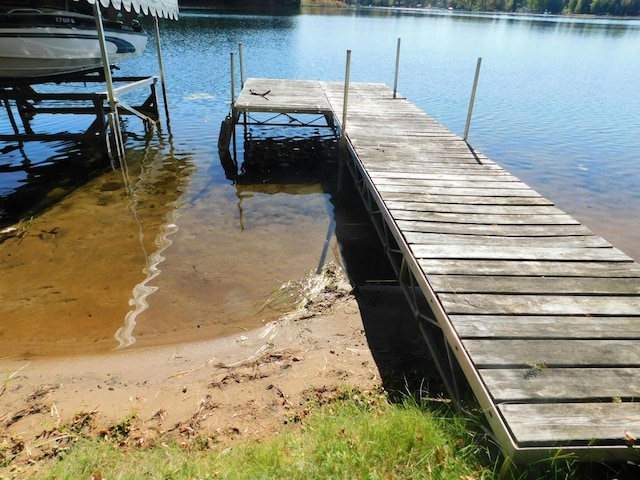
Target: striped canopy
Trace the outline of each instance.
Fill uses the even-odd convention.
[[[82,1],[94,4],[99,1],[102,6],[106,8],[111,7],[119,11],[123,10],[129,12],[133,10],[137,13],[145,15],[168,18],[178,20],[178,0],[74,0],[77,1]]]

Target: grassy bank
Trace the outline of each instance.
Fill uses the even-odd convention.
[[[446,403],[418,401],[408,398],[402,403],[390,403],[382,390],[363,391],[347,389],[337,392],[309,391],[308,404],[286,421],[281,431],[268,438],[219,443],[215,435],[194,437],[191,441],[161,440],[148,446],[128,440],[130,422],[126,421],[97,438],[78,437],[67,449],[61,450],[46,472],[41,469],[37,479],[215,479],[324,479],[329,478],[352,479],[447,479],[465,480],[497,478],[501,462],[492,456],[479,427],[470,417],[454,414]],[[502,478],[580,478],[570,462],[550,462],[536,470],[502,472]]]

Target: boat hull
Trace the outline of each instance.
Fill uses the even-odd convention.
[[[40,13],[16,13],[0,15],[0,79],[21,78],[36,78],[61,75],[98,69],[102,67],[102,60],[99,40],[93,17],[62,12]],[[105,22],[104,26],[105,38],[109,62],[113,64],[141,55],[146,46],[147,37],[143,29],[112,22]]]

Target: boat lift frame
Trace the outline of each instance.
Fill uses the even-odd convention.
[[[124,159],[125,153],[121,127],[119,117],[119,108],[137,116],[145,120],[146,116],[140,111],[125,104],[119,100],[117,94],[136,88],[141,80],[118,90],[114,89],[114,80],[111,74],[111,70],[102,19],[102,15],[99,2],[95,1],[93,4],[93,10],[100,47],[103,67],[104,79],[107,86],[107,90],[106,94],[109,105],[109,111],[107,115],[107,123],[111,133],[111,138],[115,148],[115,156],[110,150],[109,155],[113,163],[114,159],[120,162]],[[169,124],[169,114],[165,82],[164,70],[160,40],[158,17],[154,15],[154,26],[158,64],[160,72],[159,78],[161,82],[167,122]],[[156,108],[156,120],[158,120],[157,111],[157,98],[155,102]],[[108,139],[107,144],[112,144]]]
[[[8,134],[0,133],[0,141],[12,142],[64,140],[81,141],[93,141],[103,145],[101,149],[109,158],[113,168],[122,163],[125,153],[120,115],[132,115],[141,119],[147,131],[154,129],[160,121],[157,82],[161,84],[167,124],[169,126],[169,111],[166,91],[164,69],[160,42],[158,17],[153,14],[157,55],[160,74],[143,77],[113,77],[107,49],[99,1],[92,3],[103,67],[90,72],[86,72],[42,79],[22,79],[0,85],[0,98],[7,113],[13,132]],[[84,132],[76,133],[61,132],[53,133],[36,133],[31,126],[31,120],[37,113],[60,114],[80,114],[95,115],[95,119]],[[34,89],[34,84],[57,83],[84,84],[97,82],[106,83],[106,91],[78,93],[79,92],[39,93]],[[132,106],[122,100],[122,95],[144,87],[150,87],[150,93],[142,105]],[[21,121],[22,132],[16,119],[11,102],[15,105],[15,109]]]
[[[108,92],[62,92],[46,93],[38,92],[33,84],[27,82],[0,87],[0,98],[7,113],[13,133],[0,133],[0,141],[12,142],[64,140],[103,143],[107,155],[114,161],[119,161],[124,157],[113,150],[114,142],[108,131],[112,126],[107,122],[112,109],[108,103]],[[158,98],[157,89],[158,76],[148,77],[123,77],[111,78],[114,83],[123,85],[111,88],[116,102],[116,110],[124,114],[135,115],[143,121],[146,130],[154,129],[159,119]],[[60,132],[39,133],[35,131],[31,121],[36,114],[67,114],[96,116],[86,130],[78,133]],[[105,82],[100,72],[96,72],[63,77],[58,80],[70,84],[80,84]],[[141,105],[131,106],[120,99],[126,93],[149,86],[150,93]],[[16,116],[21,120],[19,125]]]

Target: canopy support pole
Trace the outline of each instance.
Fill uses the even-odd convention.
[[[124,158],[124,144],[120,124],[117,105],[117,100],[114,93],[113,84],[107,50],[101,12],[98,1],[93,4],[94,15],[100,46],[104,75],[107,88],[107,95],[110,108],[110,112],[108,115],[108,121],[114,140],[116,150],[115,154],[117,162],[121,162]],[[112,167],[114,167],[113,158],[111,154]],[[107,146],[110,147],[109,140],[107,137]]]
[[[168,104],[166,87],[162,53],[160,41],[159,21],[157,16],[154,16],[156,46],[158,59],[158,63],[160,71],[160,78],[162,89],[163,99],[167,121],[169,124],[169,108]]]

